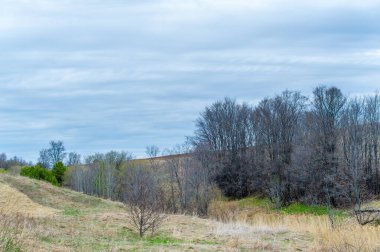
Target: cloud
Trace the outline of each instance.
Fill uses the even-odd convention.
[[[164,148],[182,142],[185,136],[193,133],[194,121],[205,106],[226,96],[254,104],[262,98],[289,89],[301,90],[307,94],[311,94],[312,88],[318,84],[337,85],[348,95],[372,92],[378,88],[380,56],[378,42],[380,33],[379,20],[380,4],[376,1],[365,0],[361,1],[325,0],[320,1],[240,0],[154,0],[136,1],[64,0],[60,1],[40,0],[3,0],[0,17],[0,150],[13,155],[18,155],[36,161],[39,150],[43,148],[53,139],[63,139],[69,151],[77,151],[86,154],[113,149],[124,149],[132,151],[138,156],[143,156],[145,145],[156,144]]]

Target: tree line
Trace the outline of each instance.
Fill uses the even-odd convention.
[[[214,166],[212,180],[216,182],[226,196],[236,198],[259,193],[270,197],[277,206],[285,206],[295,201],[311,204],[324,204],[335,207],[351,204],[360,206],[362,201],[380,192],[379,167],[380,115],[380,96],[376,94],[363,97],[348,98],[336,87],[319,86],[314,89],[312,97],[308,98],[297,91],[286,91],[273,97],[264,99],[256,106],[251,106],[245,103],[240,104],[228,98],[217,102],[206,108],[197,121],[195,136],[191,138],[194,146],[204,146],[213,152],[212,159],[208,163]]]
[[[140,162],[134,160],[126,153],[116,153],[100,154],[87,158],[87,166],[77,166],[70,171],[69,183],[72,188],[90,194],[117,199],[122,197],[127,167],[149,167],[166,198],[162,201],[166,210],[172,212],[207,214],[208,203],[216,195],[218,190],[226,197],[239,198],[254,194],[268,196],[278,207],[285,206],[293,202],[301,202],[309,204],[325,204],[332,207],[351,205],[360,206],[362,201],[380,193],[379,167],[380,115],[380,98],[378,94],[350,98],[344,95],[341,90],[335,87],[320,86],[315,88],[311,97],[307,97],[296,91],[285,91],[273,97],[265,98],[254,106],[227,98],[206,107],[197,120],[194,136],[189,137],[186,144],[173,147],[164,153],[171,156],[165,160],[155,159],[159,153],[158,147],[151,146],[146,150],[150,161]]]
[[[115,151],[90,155],[82,160],[79,154],[72,152],[67,155],[62,141],[50,142],[49,148],[40,151],[39,166],[49,169],[58,163],[64,161],[68,167],[64,174],[60,174],[60,183],[75,190],[88,194],[125,202],[131,210],[133,223],[139,223],[138,228],[141,236],[147,229],[153,229],[162,219],[161,212],[206,215],[210,202],[219,197],[240,198],[255,194],[267,197],[279,208],[295,202],[310,204],[326,205],[328,209],[350,205],[355,207],[359,222],[365,223],[369,220],[363,213],[373,214],[374,209],[363,209],[362,203],[380,193],[380,149],[380,95],[376,94],[360,97],[347,97],[336,87],[319,86],[315,88],[311,97],[307,97],[297,91],[285,91],[280,94],[262,100],[254,106],[227,98],[207,106],[196,121],[194,135],[187,138],[186,143],[161,152],[157,146],[148,146],[146,152],[148,159],[136,160],[129,152]]]

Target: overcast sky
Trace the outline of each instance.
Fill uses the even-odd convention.
[[[58,139],[63,140],[68,151],[76,151],[84,155],[111,150],[127,150],[139,157],[144,156],[145,146],[154,144],[164,149],[182,141],[194,131],[194,121],[205,106],[226,96],[254,104],[264,97],[280,93],[283,89],[300,90],[309,95],[315,86],[321,84],[338,86],[348,95],[366,94],[380,89],[380,1],[358,1],[320,0],[316,1],[250,0],[106,0],[0,0],[0,152],[21,156],[28,160],[36,161],[40,149],[47,147],[49,140]]]

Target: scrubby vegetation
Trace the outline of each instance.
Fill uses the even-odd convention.
[[[54,185],[58,185],[59,184],[57,179],[54,175],[53,172],[40,166],[38,163],[37,165],[28,167],[23,167],[20,172],[20,175],[23,176],[40,180],[43,180],[49,182]]]
[[[21,252],[25,244],[26,232],[33,232],[32,228],[34,224],[33,220],[25,217],[21,215],[12,215],[0,213],[0,251],[13,252]]]
[[[64,178],[65,173],[67,169],[67,167],[60,161],[53,166],[52,173],[56,179],[58,184],[61,185],[62,185]]]
[[[45,212],[50,212],[50,206],[58,210],[54,215],[40,215],[36,220],[25,219],[26,229],[22,232],[17,231],[13,239],[15,247],[23,250],[32,247],[37,251],[72,250],[87,251],[112,251],[116,250],[141,251],[183,251],[191,248],[197,251],[232,251],[236,250],[251,251],[353,251],[376,251],[380,246],[380,227],[373,225],[362,227],[357,224],[351,210],[341,210],[345,214],[339,214],[334,229],[330,225],[328,215],[319,208],[302,205],[291,206],[286,210],[277,208],[268,198],[258,197],[251,197],[238,200],[215,200],[209,205],[208,219],[203,219],[182,215],[167,215],[162,225],[157,228],[153,237],[150,232],[142,239],[128,220],[128,212],[122,204],[89,196],[51,185],[35,180],[3,174],[0,178],[0,185],[5,184],[27,195],[27,199],[31,199],[42,207],[46,207]],[[24,206],[24,200],[18,199],[19,211],[26,211],[29,207]],[[36,233],[30,233],[30,224]],[[8,197],[16,197],[14,193]],[[373,201],[373,206],[379,204]]]

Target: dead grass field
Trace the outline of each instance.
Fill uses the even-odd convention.
[[[374,226],[360,227],[349,217],[341,219],[338,226],[335,230],[331,230],[326,216],[300,215],[288,215],[272,211],[265,206],[252,204],[241,204],[237,202],[228,202],[218,209],[225,211],[223,219],[219,218],[214,211],[215,220],[179,215],[169,215],[156,236],[140,239],[131,230],[127,223],[127,214],[122,204],[89,196],[69,190],[53,186],[44,182],[30,179],[2,174],[0,178],[0,214],[9,218],[18,218],[22,230],[15,236],[23,251],[375,251],[379,249],[380,229]],[[5,224],[10,222],[0,222],[0,226]]]

